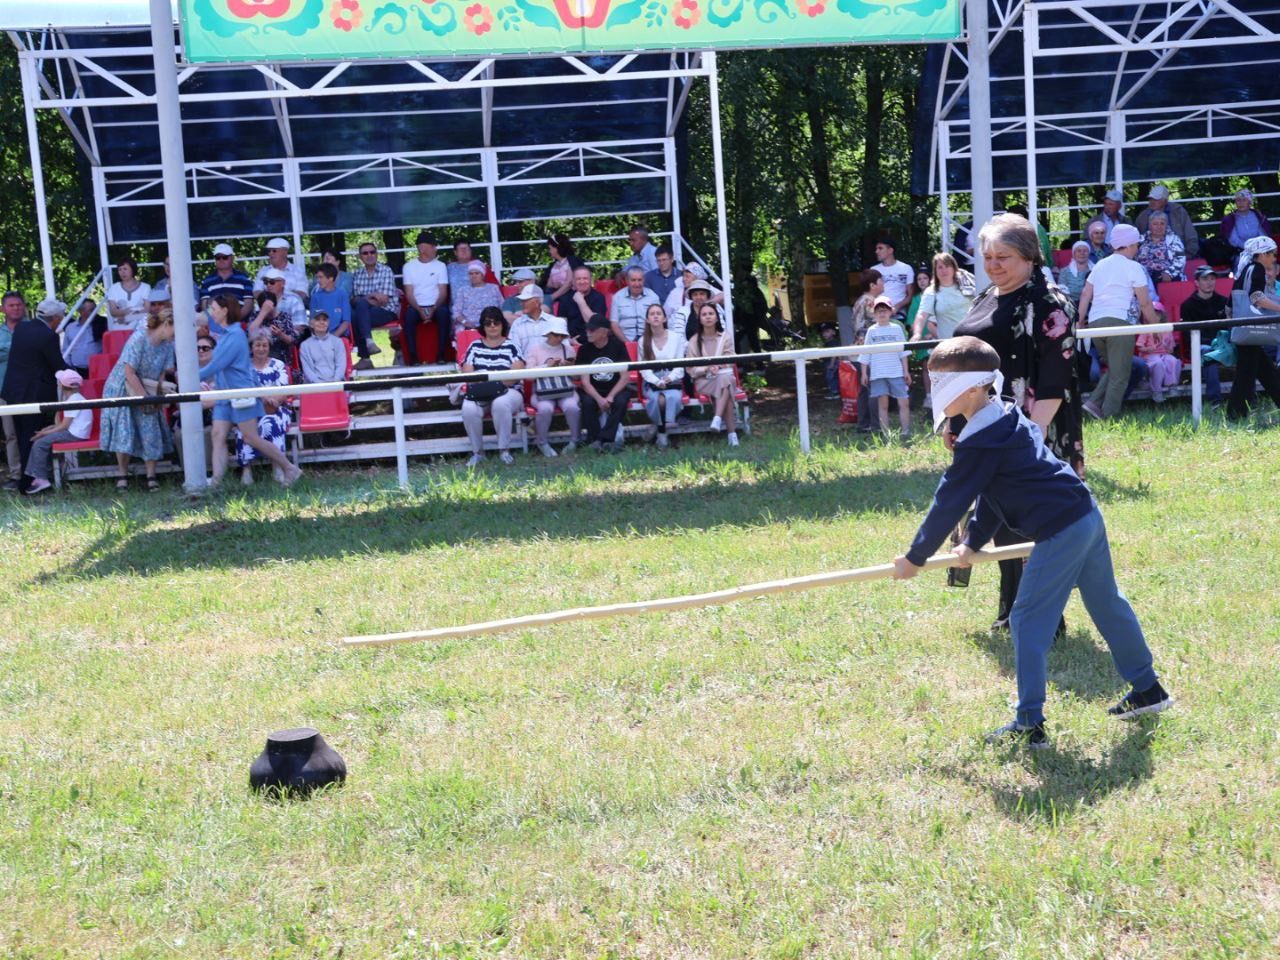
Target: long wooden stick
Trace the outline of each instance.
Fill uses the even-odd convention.
[[[415,641],[441,640],[538,628],[560,623],[719,605],[766,595],[801,591],[847,583],[886,579],[893,575],[895,565],[891,563],[856,569],[823,573],[745,585],[708,593],[562,610],[492,621],[419,631],[343,638],[343,643],[352,646],[386,646]],[[979,551],[970,559],[974,564],[1027,557],[1035,545],[1031,542]],[[925,570],[956,565],[954,552],[934,555],[925,562]]]

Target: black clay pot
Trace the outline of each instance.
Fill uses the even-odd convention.
[[[308,795],[315,789],[331,783],[343,783],[348,772],[344,760],[324,739],[316,729],[305,727],[274,732],[268,736],[265,749],[252,765],[250,771],[250,786],[255,790],[272,792],[278,794]]]

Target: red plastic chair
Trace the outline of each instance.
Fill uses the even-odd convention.
[[[133,331],[123,330],[113,330],[105,333],[102,342],[102,353],[119,357],[127,341],[133,336]]]
[[[298,428],[301,433],[343,431],[349,430],[351,425],[348,396],[344,390],[331,392],[303,394],[300,398],[299,421]]]
[[[416,329],[416,345],[415,355],[420,363],[429,364],[447,361],[447,357],[440,357],[437,330],[437,324],[434,320],[427,323],[420,323]],[[393,341],[398,343],[401,354],[407,361],[404,338],[404,322],[407,311],[410,307],[406,298],[402,296],[399,327],[390,325],[386,327]]]
[[[100,380],[105,381],[117,363],[119,358],[116,354],[99,353],[91,356],[88,369],[90,380]]]
[[[639,370],[632,370],[627,372],[630,384],[634,391],[635,397],[631,404],[632,409],[642,408],[645,393],[643,378]],[[632,362],[639,361],[639,342],[627,341],[626,345],[629,357]]]
[[[1200,258],[1193,259],[1187,259],[1185,266],[1185,272],[1186,276],[1190,277],[1194,276],[1195,270],[1199,267],[1207,264],[1207,260]]]
[[[1059,270],[1065,267],[1071,262],[1072,256],[1072,250],[1069,248],[1065,250],[1057,250],[1053,251],[1053,258],[1054,266]]]
[[[97,450],[99,446],[101,409],[93,409],[92,429],[89,437],[84,440],[63,442],[54,444],[51,449],[54,454],[85,450]],[[92,378],[82,381],[79,392],[87,400],[100,399],[105,381],[101,379]]]
[[[1219,277],[1215,282],[1215,292],[1229,299],[1231,295],[1234,285],[1234,280],[1230,277]]]
[[[504,299],[514,296],[524,287],[520,284],[515,284],[513,285],[503,285],[500,287]]]
[[[461,365],[471,344],[477,340],[481,339],[481,335],[479,331],[473,330],[462,330],[457,334],[456,342],[457,362]]]

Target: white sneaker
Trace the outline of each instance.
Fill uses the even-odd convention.
[[[657,436],[656,441],[657,447],[665,449],[669,446],[669,442],[667,434],[664,432],[660,432]]]
[[[577,448],[577,442],[571,441],[563,447],[561,452],[564,454],[571,454],[575,452]]]
[[[547,443],[538,444],[538,451],[546,458],[555,458],[558,456],[555,450]]]
[[[614,442],[615,447],[619,447],[623,444],[625,439],[624,426],[620,423],[615,433]]]
[[[35,495],[51,488],[53,484],[48,480],[40,478],[35,478],[31,483],[25,492],[26,495]]]
[[[713,432],[718,432],[722,430],[723,424],[722,418],[718,415],[713,417],[710,423],[710,430]]]
[[[469,458],[466,464],[467,468],[473,468],[482,465],[485,459],[485,455],[482,453],[476,453]]]
[[[365,341],[368,355],[374,355],[382,353],[381,349],[371,337]]]
[[[504,450],[499,453],[499,460],[505,465],[510,465],[514,464],[514,458],[508,451]]]
[[[731,447],[739,447],[739,441],[737,433],[732,431],[727,434],[728,445]]]

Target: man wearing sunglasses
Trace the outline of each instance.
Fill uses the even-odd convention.
[[[355,343],[360,359],[354,368],[362,370],[373,368],[371,356],[382,351],[372,339],[372,329],[399,321],[400,299],[391,268],[378,260],[378,250],[374,244],[365,242],[358,250],[361,266],[352,273],[354,303],[353,322]]]
[[[252,302],[253,294],[253,281],[244,273],[236,269],[233,249],[227,243],[219,243],[214,250],[215,271],[201,282],[198,293],[199,297],[198,309],[202,310],[206,309],[210,300],[221,294],[228,294],[240,300],[242,308],[246,310]]]

